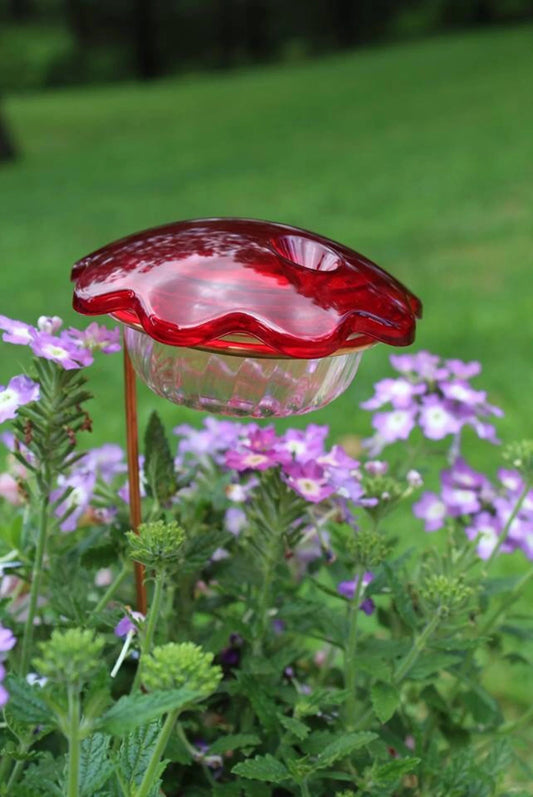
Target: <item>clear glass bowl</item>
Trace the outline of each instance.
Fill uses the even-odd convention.
[[[345,391],[355,377],[363,351],[358,350],[316,359],[298,359],[240,356],[164,344],[155,340],[142,331],[131,327],[125,327],[125,342],[134,367],[139,377],[152,391],[174,403],[195,409],[230,416],[281,417],[309,412],[325,406]]]

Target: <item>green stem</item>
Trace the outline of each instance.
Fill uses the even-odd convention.
[[[307,780],[303,780],[300,784],[301,792],[302,797],[310,797],[310,793],[309,788],[307,782]]]
[[[496,544],[494,548],[486,562],[486,569],[488,569],[496,557],[507,538],[513,522],[521,509],[523,503],[527,496],[530,489],[530,485],[528,481],[526,481],[523,488],[509,517],[502,532],[499,536]]]
[[[79,791],[80,746],[79,730],[80,722],[80,698],[79,691],[73,686],[69,686],[68,691],[68,709],[69,713],[68,726],[68,741],[69,745],[68,766],[68,782],[67,793],[68,797],[78,797]]]
[[[352,730],[355,722],[356,706],[356,667],[357,633],[358,620],[360,612],[359,606],[363,589],[363,568],[359,567],[355,574],[355,588],[354,595],[350,603],[348,623],[349,624],[348,639],[344,659],[344,684],[347,691],[346,708],[346,726],[348,730]]]
[[[22,649],[20,663],[20,674],[25,677],[28,673],[33,639],[34,624],[39,595],[43,563],[46,546],[48,527],[48,514],[50,477],[46,471],[41,488],[41,509],[36,549],[32,573],[28,613],[25,624],[22,642]]]
[[[155,776],[161,759],[164,753],[174,726],[179,714],[179,708],[168,714],[161,730],[155,747],[147,767],[142,781],[136,794],[136,797],[146,797],[153,788]]]
[[[402,663],[398,668],[394,677],[394,683],[398,684],[404,679],[415,663],[425,646],[428,639],[437,627],[440,621],[440,616],[438,611],[421,633],[415,640],[409,652]]]
[[[130,571],[130,562],[124,562],[121,569],[115,578],[90,614],[89,619],[96,615],[103,610],[129,573]]]
[[[148,614],[147,622],[141,646],[139,665],[137,671],[132,688],[134,691],[139,685],[141,674],[141,668],[143,657],[149,653],[151,649],[157,621],[159,617],[164,590],[164,575],[158,572],[155,577],[155,582],[154,591],[150,608]]]
[[[265,563],[262,582],[257,601],[256,618],[254,640],[252,647],[252,656],[261,656],[263,647],[263,640],[267,630],[268,624],[268,612],[270,603],[271,589],[274,575],[276,559],[269,550]]]

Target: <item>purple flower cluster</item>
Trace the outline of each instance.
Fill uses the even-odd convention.
[[[260,428],[252,424],[240,426],[240,434],[233,441],[232,447],[225,452],[225,466],[240,473],[259,472],[278,466],[287,485],[308,502],[317,504],[334,495],[356,501],[363,497],[359,463],[347,455],[341,447],[335,446],[328,452],[325,447],[325,440],[328,433],[328,428],[311,424],[304,430],[290,430],[282,435],[277,435],[273,427]]]
[[[65,532],[75,531],[84,515],[90,523],[106,523],[111,521],[115,513],[115,509],[107,507],[104,509],[91,506],[98,479],[109,485],[116,476],[124,473],[126,469],[123,450],[120,446],[113,444],[104,444],[103,446],[90,450],[78,461],[69,474],[58,478],[58,487],[50,494],[51,501],[57,501],[70,488],[67,497],[56,507],[56,516],[65,518],[60,525],[61,530]]]
[[[413,506],[414,515],[424,521],[425,531],[432,532],[442,528],[448,518],[459,519],[468,537],[477,541],[477,552],[481,558],[486,559],[491,555],[502,533],[508,529],[508,534],[501,547],[502,553],[521,549],[529,559],[533,560],[533,490],[529,491],[514,518],[513,513],[525,486],[522,476],[516,470],[502,469],[498,471],[498,484],[494,486],[486,476],[471,469],[462,458],[458,458],[451,467],[441,473],[441,493],[425,492]]]
[[[374,413],[372,424],[377,433],[366,443],[372,455],[377,455],[389,444],[399,440],[406,440],[417,425],[429,440],[440,440],[450,435],[458,439],[463,426],[471,426],[479,437],[498,444],[494,426],[486,420],[492,416],[501,416],[503,411],[487,402],[486,392],[474,389],[469,383],[470,379],[480,373],[481,367],[478,362],[465,362],[455,359],[442,360],[437,356],[424,351],[415,354],[393,355],[389,360],[400,375],[397,379],[384,379],[376,384],[374,396],[361,404],[362,408],[375,412],[390,404],[390,409]]]
[[[0,708],[6,705],[9,699],[9,695],[2,683],[6,675],[6,671],[3,663],[8,653],[16,644],[16,640],[11,630],[4,627],[0,622]]]
[[[61,331],[62,321],[59,317],[40,316],[36,328],[23,322],[0,315],[0,328],[3,332],[2,339],[12,344],[29,346],[36,356],[53,361],[67,370],[83,368],[92,364],[94,351],[100,350],[105,353],[112,353],[120,350],[119,329],[110,330],[93,322],[83,331],[72,328]]]

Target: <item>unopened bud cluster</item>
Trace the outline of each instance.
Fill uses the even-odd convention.
[[[170,643],[156,647],[150,655],[143,657],[142,666],[142,680],[145,687],[149,690],[169,690],[186,687],[204,697],[212,693],[217,687],[222,675],[222,669],[217,665],[213,665],[213,654],[205,651],[193,643]]]
[[[179,561],[182,553],[182,546],[185,540],[185,531],[175,522],[156,521],[139,525],[138,535],[131,531],[127,533],[130,557],[148,567],[157,571],[173,569]]]
[[[37,671],[51,681],[72,685],[86,683],[100,667],[102,650],[104,646],[104,639],[100,636],[95,636],[93,631],[75,628],[64,631],[58,630],[53,631],[49,640],[40,644],[41,656],[33,660]]]
[[[441,616],[445,617],[466,607],[474,595],[474,589],[464,582],[463,577],[453,577],[442,574],[430,574],[424,580],[420,592],[422,598],[430,610],[437,610]]]
[[[384,537],[378,531],[371,529],[359,529],[350,538],[347,545],[349,554],[356,566],[361,566],[366,570],[370,570],[374,569],[383,562],[389,551],[389,545]]]
[[[513,467],[517,469],[526,480],[533,481],[533,440],[524,440],[506,446],[503,453],[503,458]]]

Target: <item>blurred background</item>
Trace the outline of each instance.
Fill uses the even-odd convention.
[[[474,381],[506,414],[498,426],[504,441],[533,436],[533,0],[149,0],[0,0],[0,313],[33,324],[41,314],[61,315],[67,323],[85,327],[89,321],[71,311],[71,263],[94,249],[135,231],[179,219],[231,215],[270,219],[307,228],[353,247],[391,272],[423,299],[425,313],[413,348],[483,363],[483,375]],[[370,433],[370,415],[357,406],[371,394],[373,381],[392,375],[385,346],[364,355],[360,373],[349,391],[325,410],[289,421],[296,426],[313,422],[330,424],[332,439],[354,442]],[[120,356],[100,357],[89,370],[95,432],[87,445],[123,441],[122,368]],[[198,425],[201,415],[168,404],[139,386],[141,426],[154,406],[170,427],[186,420]],[[530,701],[530,670],[510,680],[508,670],[493,672],[492,682],[512,700],[511,714]],[[21,346],[1,345],[0,384],[30,365],[30,352]],[[468,438],[471,465],[494,472],[500,462],[499,448]],[[420,524],[406,517],[401,539],[416,544],[424,537]],[[502,558],[501,572],[523,572],[530,564],[521,555]]]
[[[393,273],[424,300],[425,312],[416,345],[442,355],[482,360],[485,372],[478,382],[507,413],[500,427],[506,437],[531,435],[532,350],[531,275],[533,260],[533,102],[533,4],[532,0],[189,0],[0,0],[0,263],[2,282],[0,312],[33,323],[40,314],[57,314],[82,327],[88,322],[71,311],[70,266],[79,257],[110,241],[137,230],[179,219],[220,215],[239,215],[280,221],[308,228],[354,247]],[[369,414],[358,411],[358,402],[370,394],[372,382],[389,374],[388,351],[381,346],[364,357],[359,377],[347,395],[311,418],[331,425],[333,438],[369,433]],[[122,440],[121,367],[117,358],[100,358],[90,371],[94,393],[95,441]],[[2,346],[0,384],[28,364],[22,347]],[[159,409],[169,422],[201,417],[158,401]],[[155,399],[140,390],[141,420],[145,418]]]

